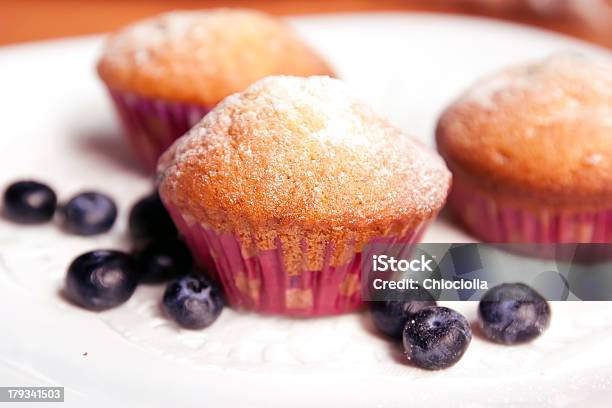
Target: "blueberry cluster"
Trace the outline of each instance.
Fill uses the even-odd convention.
[[[129,230],[135,249],[131,254],[122,251],[103,249],[91,251],[78,256],[68,267],[64,290],[65,296],[74,303],[90,310],[101,311],[115,307],[125,302],[131,297],[139,283],[160,283],[170,281],[163,296],[163,307],[169,317],[182,326],[193,329],[207,327],[215,321],[223,309],[223,298],[219,289],[211,280],[201,274],[192,274],[193,262],[190,252],[181,240],[175,227],[158,194],[154,193],[138,201],[132,208],[129,215]],[[3,210],[5,218],[20,224],[38,224],[50,221],[57,213],[63,229],[69,233],[85,236],[95,235],[109,231],[115,223],[118,213],[117,207],[111,197],[97,192],[84,192],[73,197],[63,205],[58,207],[56,194],[50,187],[42,183],[27,180],[14,183],[7,188],[3,198]]]
[[[129,231],[137,249],[131,254],[120,251],[103,249],[91,251],[78,256],[68,267],[64,292],[71,301],[87,309],[99,311],[119,306],[130,298],[139,283],[159,283],[169,281],[163,296],[162,306],[169,317],[182,327],[196,329],[207,327],[215,321],[223,310],[223,297],[218,286],[205,275],[192,273],[193,262],[158,194],[154,193],[135,203],[129,215]],[[402,341],[406,357],[416,366],[427,369],[443,369],[451,366],[461,359],[472,339],[471,327],[465,317],[451,309],[439,306],[428,291],[420,287],[416,290],[408,290],[391,300],[371,302],[371,313],[374,324],[380,332],[393,339]],[[73,197],[58,209],[56,194],[48,185],[29,180],[17,182],[9,186],[3,197],[3,211],[6,218],[20,224],[37,224],[50,221],[56,213],[60,213],[62,228],[68,232],[85,236],[98,234],[111,230],[118,213],[114,200],[99,192],[84,192]],[[521,283],[494,286],[481,299],[478,310],[479,325],[484,336],[497,343],[516,344],[530,341],[537,337],[548,327],[550,320],[550,309],[547,301],[533,289]]]
[[[3,210],[5,218],[20,224],[40,224],[52,220],[55,214],[59,214],[62,228],[68,232],[78,235],[94,235],[106,232],[111,229],[117,217],[117,208],[112,199],[103,193],[89,191],[78,194],[68,200],[65,204],[58,206],[56,193],[47,185],[36,181],[26,180],[13,183],[6,189],[3,199]]]
[[[420,288],[416,290],[407,290],[400,297],[389,300],[371,302],[371,313],[374,324],[380,332],[393,339],[402,341],[405,355],[411,363],[421,368],[435,370],[450,367],[461,359],[470,344],[472,337],[470,325],[464,316],[449,308],[437,306],[435,301],[426,290]],[[478,321],[481,331],[486,338],[494,342],[506,344],[518,344],[535,339],[548,327],[550,320],[550,308],[547,301],[533,289],[522,283],[501,284],[487,291],[478,305]]]

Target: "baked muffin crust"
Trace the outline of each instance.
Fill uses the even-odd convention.
[[[514,201],[532,201],[538,205],[561,206],[569,205],[609,207],[612,202],[612,61],[605,59],[594,59],[576,55],[563,54],[554,56],[534,64],[506,69],[477,83],[444,112],[438,124],[437,133],[438,149],[447,161],[455,176],[480,189],[493,193],[501,200]]]
[[[301,78],[281,76],[267,78],[256,83],[243,92],[229,97],[222,102],[185,136],[177,141],[162,157],[159,163],[160,191],[164,199],[199,221],[221,230],[296,228],[310,230],[369,232],[383,235],[395,228],[400,230],[412,227],[434,216],[444,203],[450,184],[450,174],[439,155],[407,136],[349,93],[340,81],[324,77]]]
[[[255,81],[266,76],[282,74],[301,76],[320,75],[333,75],[329,66],[298,37],[289,25],[279,19],[256,11],[233,9],[220,9],[211,11],[171,12],[130,25],[109,38],[105,51],[98,64],[98,74],[111,89],[133,92],[148,97],[213,106],[226,96],[242,90]]]

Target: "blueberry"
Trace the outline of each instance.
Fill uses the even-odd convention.
[[[206,327],[212,324],[220,314],[223,308],[223,301],[221,293],[215,284],[211,282],[208,278],[201,276],[190,275],[174,281],[168,284],[163,297],[163,306],[167,314],[182,327],[193,329],[198,329]]]
[[[33,224],[47,222],[52,218],[55,212],[57,203],[57,199],[56,195],[52,189],[46,185],[35,181],[20,181],[10,185],[5,192],[3,200],[4,213],[7,218],[15,222],[23,224]]]
[[[145,197],[136,203],[132,209],[129,216],[129,227],[132,237],[137,240],[156,238],[167,238],[174,237],[178,234],[176,228],[161,200],[158,194],[154,193],[152,195]]]
[[[435,370],[449,367],[461,359],[472,338],[470,326],[465,317],[453,310],[445,307],[432,306],[413,314],[406,324],[403,333],[403,340],[404,348],[407,358],[415,365],[422,368]]]
[[[403,291],[398,295],[394,295],[391,300],[370,301],[370,308],[373,322],[379,331],[388,336],[396,339],[401,340],[404,327],[410,316],[424,308],[431,306],[435,306],[436,302],[431,294],[426,290],[419,286],[417,289]]]
[[[111,229],[117,217],[117,208],[112,199],[105,195],[97,192],[84,192],[73,197],[62,207],[63,221],[63,226],[65,230],[71,233],[85,236],[98,234],[106,232]]]
[[[137,268],[143,282],[150,283],[157,283],[166,281],[180,276],[187,275],[190,271],[193,263],[190,252],[182,241],[175,239],[157,240],[151,241],[137,255]]]
[[[515,344],[529,341],[537,337],[548,327],[550,320],[550,308],[548,302],[537,292],[523,283],[513,283],[496,286],[487,291],[480,301],[478,311],[479,321],[484,335],[489,339],[498,343]]]
[[[120,251],[108,250],[95,250],[81,255],[74,260],[69,267],[66,279],[64,292],[69,299],[82,307],[93,310],[105,310],[120,305],[129,299],[133,293],[138,283],[138,277],[132,257]]]

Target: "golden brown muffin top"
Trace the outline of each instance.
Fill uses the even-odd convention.
[[[553,56],[543,61],[524,66],[510,68],[484,79],[476,84],[444,112],[438,124],[437,135],[438,148],[453,170],[485,188],[509,195],[534,198],[550,204],[597,204],[612,205],[612,66],[611,60],[589,58],[577,55],[564,54]]]
[[[239,229],[245,226],[252,227],[346,228],[355,231],[378,229],[383,230],[392,223],[416,224],[435,215],[445,201],[451,178],[443,160],[433,151],[405,135],[348,92],[340,81],[326,77],[303,78],[280,76],[260,80],[241,93],[226,98],[187,134],[176,142],[159,161],[160,191],[163,198],[198,220],[222,229]]]
[[[217,9],[208,11],[174,12],[147,19],[127,27],[110,37],[98,65],[98,73],[108,86],[114,89],[132,92],[148,97],[213,106],[226,96],[242,90],[255,81],[266,76],[283,74],[300,76],[321,75],[334,75],[326,62],[301,41],[289,25],[279,19],[256,11]]]

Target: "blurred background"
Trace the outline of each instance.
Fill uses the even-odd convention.
[[[385,12],[402,11],[452,13],[493,17],[553,30],[612,48],[612,0],[312,0],[308,1],[280,0],[115,0],[0,0],[0,45],[10,44],[45,39],[104,32],[113,30],[131,21],[147,16],[174,9],[192,9],[214,7],[245,7],[258,9],[279,15],[345,12],[361,12],[372,11]]]

